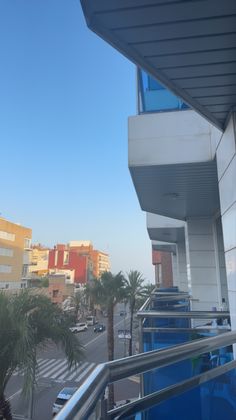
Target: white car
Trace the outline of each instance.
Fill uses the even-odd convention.
[[[76,392],[77,388],[75,388],[65,387],[67,388],[63,388],[57,396],[55,403],[54,402],[52,412],[53,416],[54,416],[59,413],[59,412],[66,403],[72,396],[72,395]]]
[[[85,331],[89,328],[88,327],[86,323],[78,323],[74,326],[69,328],[71,332],[76,333],[80,332]]]

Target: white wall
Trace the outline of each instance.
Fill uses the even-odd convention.
[[[203,218],[199,219],[188,219],[187,221],[186,236],[187,234],[186,249],[187,263],[189,268],[189,272],[192,297],[199,301],[193,301],[192,308],[194,310],[211,310],[215,306],[219,311],[222,301],[220,291],[220,276],[216,258],[217,250],[215,246],[215,237],[214,220],[211,218]]]
[[[229,302],[229,306],[231,317],[231,321],[232,329],[236,330],[236,115],[233,113],[225,131],[218,146],[216,155],[217,159],[218,175],[222,221],[224,244],[226,266],[228,290]]]
[[[189,111],[157,113],[134,116],[129,118],[128,126],[129,134],[129,166],[152,165],[160,165],[178,163],[188,163],[208,161],[214,158],[216,146],[220,138],[220,132],[194,111],[188,110]]]

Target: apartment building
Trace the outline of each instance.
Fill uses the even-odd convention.
[[[83,255],[72,249],[68,245],[62,244],[57,244],[53,249],[49,251],[48,269],[50,274],[65,274],[69,282],[73,282],[82,285],[86,284],[92,275],[92,268],[90,260],[88,255]]]
[[[33,244],[29,254],[30,258],[29,273],[33,275],[42,276],[48,274],[48,268],[49,252],[49,248],[45,247],[40,244],[35,244],[34,246]]]
[[[71,241],[69,244],[69,248],[74,251],[81,255],[84,255],[88,256],[92,264],[92,273],[93,277],[98,278],[100,278],[101,274],[106,271],[110,271],[110,265],[109,256],[108,254],[98,250],[94,249],[91,241]]]
[[[0,218],[0,288],[6,289],[23,288],[27,286],[28,269],[30,261],[29,255],[30,251],[32,233],[31,229],[24,227],[19,224],[14,223],[3,218]]]

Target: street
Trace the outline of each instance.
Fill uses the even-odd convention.
[[[107,331],[100,333],[94,333],[93,326],[89,326],[87,331],[78,333],[77,335],[78,339],[84,348],[84,359],[78,367],[70,370],[68,368],[64,353],[53,345],[44,350],[39,351],[37,359],[39,368],[37,375],[37,386],[34,392],[34,407],[33,420],[47,420],[52,418],[52,406],[60,390],[65,386],[74,387],[79,387],[98,364],[107,361]],[[10,380],[8,385],[6,394],[11,403],[13,413],[19,415],[27,417],[28,407],[28,403],[22,396],[21,392],[23,379],[20,372],[16,372]],[[118,339],[118,329],[129,329],[129,316],[124,317],[119,315],[119,304],[114,316],[115,344],[115,359],[124,357],[127,353],[128,344],[128,340]],[[137,397],[139,392],[139,385],[137,377],[130,380],[121,381],[115,384],[115,400],[119,401]],[[107,325],[107,319],[99,316],[97,321]]]

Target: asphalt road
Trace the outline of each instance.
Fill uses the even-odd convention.
[[[60,390],[65,386],[79,387],[98,364],[107,361],[107,332],[98,333],[94,333],[92,325],[86,332],[81,332],[77,334],[78,339],[84,348],[84,359],[79,367],[70,371],[68,369],[64,354],[62,350],[51,345],[46,349],[38,352],[39,372],[37,378],[37,387],[34,393],[34,409],[33,420],[47,420],[52,418],[52,406]],[[16,372],[9,382],[6,394],[11,403],[13,413],[27,417],[27,411],[28,403],[22,396],[21,392],[23,379],[20,372]],[[118,338],[118,329],[129,329],[129,316],[122,318],[119,314],[120,307],[119,306],[114,316],[115,344],[115,359],[124,357],[127,353],[128,342]],[[115,390],[116,400],[119,401],[138,396],[139,390],[138,378],[132,378],[132,380],[119,381],[115,386]],[[108,320],[104,317],[97,320],[106,325]]]

